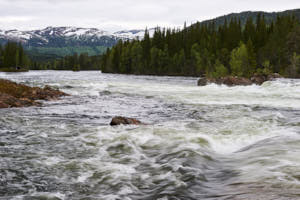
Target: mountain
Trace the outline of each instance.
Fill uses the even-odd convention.
[[[126,40],[130,40],[135,39],[142,38],[144,34],[144,30],[136,30],[120,31],[113,33],[95,28],[89,28],[67,27],[49,27],[39,30],[26,31],[10,30],[0,30],[0,40],[2,43],[8,40],[21,41],[25,46],[34,47],[54,47],[77,46],[105,46],[109,47],[114,45],[119,39]]]
[[[144,35],[145,31],[140,29],[134,30],[124,30],[111,33],[107,31],[94,28],[66,27],[48,27],[44,29],[27,31],[11,30],[0,30],[0,44],[6,43],[9,40],[18,41],[22,43],[30,57],[34,60],[50,60],[54,58],[75,54],[73,53],[87,53],[92,56],[93,55],[101,54],[107,50],[105,49],[112,47],[120,40],[125,40],[142,39]],[[288,15],[292,14],[300,20],[300,9],[296,9],[294,10],[289,10],[281,12],[254,12],[250,11],[238,13],[233,13],[210,20],[199,22],[201,24],[208,24],[213,21],[218,26],[223,25],[227,19],[228,23],[232,18],[236,18],[241,21],[242,25],[246,23],[247,18],[252,17],[255,21],[258,14],[263,14],[267,23],[275,20],[277,16]],[[150,36],[154,35],[154,29],[149,29]]]
[[[246,20],[250,17],[255,21],[258,15],[260,14],[264,16],[266,23],[270,24],[272,21],[276,20],[277,16],[282,16],[293,15],[300,20],[300,9],[292,9],[294,10],[289,10],[278,12],[274,12],[254,11],[247,11],[239,13],[233,13],[215,18],[210,20],[206,20],[199,23],[204,24],[208,24],[212,22],[214,22],[217,26],[222,25],[226,22],[224,21],[230,22],[230,20],[236,18],[240,20],[242,25],[244,25],[246,24]]]
[[[102,53],[108,48],[113,46],[120,40],[128,40],[139,39],[143,38],[145,31],[143,30],[132,30],[120,31],[112,33],[102,30],[95,28],[64,27],[49,27],[39,30],[24,31],[14,30],[0,30],[0,44],[5,43],[10,40],[14,41],[21,42],[25,48],[28,52],[30,56],[36,60],[40,59],[42,60],[47,59],[51,59],[56,57],[60,57],[76,53],[82,53],[86,52],[90,55],[94,55]],[[150,29],[150,33],[154,33],[154,29]]]

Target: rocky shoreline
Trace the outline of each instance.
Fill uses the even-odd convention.
[[[23,107],[33,106],[37,106],[41,105],[41,102],[36,101],[39,100],[56,100],[63,96],[67,96],[69,95],[65,93],[56,89],[52,88],[49,86],[45,86],[44,88],[34,87],[30,87],[23,84],[19,84],[8,80],[0,79],[0,108]]]
[[[266,75],[258,75],[256,74],[250,78],[241,77],[233,76],[229,76],[218,78],[202,78],[198,80],[198,86],[205,86],[209,84],[214,84],[232,86],[246,86],[254,84],[258,85],[262,85],[265,82],[274,80],[278,78],[283,78],[282,76],[276,73],[272,74]]]

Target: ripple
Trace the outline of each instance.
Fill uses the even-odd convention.
[[[300,138],[299,81],[285,79],[266,83],[261,86],[231,87],[212,85],[204,87],[196,87],[196,78],[115,75],[90,72],[79,72],[32,71],[27,73],[15,74],[0,73],[0,78],[6,78],[35,86],[53,85],[73,95],[54,102],[44,102],[44,106],[0,110],[0,199],[59,199],[63,200],[74,199],[203,199],[299,199],[300,177],[299,169],[300,165],[299,154]],[[126,126],[112,127],[108,126],[112,116],[120,115],[137,118],[150,125],[140,126]]]

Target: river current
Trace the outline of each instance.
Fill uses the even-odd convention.
[[[0,77],[33,86],[52,86],[72,95],[57,101],[44,102],[42,107],[0,109],[0,200],[140,200],[199,200],[273,200],[300,199],[300,80],[282,79],[260,85],[230,87],[211,84],[204,87],[197,87],[197,78],[141,76],[102,74],[96,71],[86,72],[51,71],[32,71],[25,73],[0,73]],[[136,118],[148,125],[109,127],[111,118],[118,115]]]

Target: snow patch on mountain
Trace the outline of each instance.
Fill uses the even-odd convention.
[[[143,39],[145,32],[145,30],[130,30],[128,31],[119,31],[114,33],[115,36],[121,38],[139,39]],[[148,30],[150,37],[152,37],[154,33],[155,29],[153,28]]]
[[[29,40],[31,38],[31,34],[30,34],[26,32],[21,32],[17,30],[1,30],[0,33],[0,37],[1,37],[7,38],[12,40],[14,39],[19,40]]]
[[[63,37],[67,38],[92,37],[100,38],[105,36],[108,37],[112,37],[125,40],[130,39],[143,39],[145,32],[144,30],[125,30],[112,33],[102,30],[94,28],[88,28],[66,27],[47,27],[47,28],[39,30],[24,31],[14,30],[0,30],[0,38],[7,39],[12,39],[18,40],[24,42],[32,38],[39,38],[45,41],[48,41],[47,37]],[[154,32],[154,29],[149,29],[150,36],[152,36]]]
[[[110,47],[116,44],[119,40],[123,40],[123,41],[136,39],[139,40],[143,39],[146,30],[124,30],[115,32],[111,32],[102,30],[95,28],[66,27],[50,27],[38,30],[23,31],[15,30],[0,30],[0,42],[4,43],[3,42],[11,40],[23,43],[27,47],[54,47],[77,46],[99,46]],[[150,29],[148,31],[151,38],[153,36],[155,29]]]

